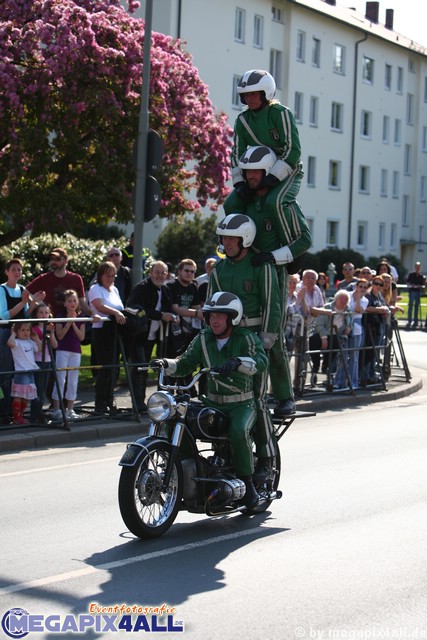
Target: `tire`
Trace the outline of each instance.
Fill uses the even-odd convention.
[[[276,443],[276,454],[272,466],[273,468],[271,477],[267,478],[265,482],[256,482],[255,485],[257,490],[261,497],[264,497],[267,493],[267,491],[276,491],[279,485],[281,472],[281,460],[279,447]],[[267,510],[271,504],[272,500],[264,499],[259,506],[252,509],[246,509],[245,514],[248,515],[252,515],[261,513]]]
[[[178,459],[173,466],[169,485],[166,491],[161,491],[161,486],[170,455],[170,444],[161,442],[153,442],[147,446],[146,450],[134,467],[123,467],[120,476],[118,493],[119,505],[122,518],[129,530],[136,536],[143,539],[150,539],[158,537],[164,534],[175,520],[182,500],[183,486],[182,466]]]

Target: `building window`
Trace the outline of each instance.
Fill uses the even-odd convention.
[[[257,48],[263,48],[263,20],[264,20],[263,16],[255,15],[254,18],[254,27],[253,42],[253,46]]]
[[[364,82],[369,84],[373,84],[374,78],[374,60],[366,56],[363,57],[362,76]]]
[[[367,240],[367,222],[359,222],[357,225],[357,247],[360,249],[366,248]]]
[[[388,170],[386,169],[382,169],[381,172],[381,188],[380,195],[383,197],[387,197],[388,193]]]
[[[278,50],[272,49],[270,51],[270,67],[269,71],[275,80],[277,89],[282,89],[282,52]]]
[[[365,194],[369,194],[370,190],[370,167],[361,165],[359,171],[359,192]]]
[[[419,252],[423,252],[424,250],[423,242],[424,232],[424,226],[422,225],[419,226],[418,239],[418,250]]]
[[[273,5],[272,8],[272,19],[277,22],[283,22],[282,15],[282,9]]]
[[[307,186],[314,187],[315,187],[316,181],[316,158],[313,156],[309,156],[307,160]]]
[[[379,226],[378,241],[379,245],[379,249],[384,249],[385,247],[385,234],[386,232],[385,223],[380,223]]]
[[[425,152],[427,151],[427,126],[423,126],[422,129],[422,151]]]
[[[333,160],[329,161],[329,172],[328,185],[330,189],[334,189],[338,190],[340,188],[341,170],[341,162]]]
[[[414,124],[414,98],[413,94],[408,93],[407,96],[407,103],[406,118],[406,122],[409,126]]]
[[[320,66],[320,48],[321,42],[319,38],[313,37],[312,61],[312,66],[319,68]]]
[[[409,176],[412,174],[412,146],[408,144],[405,144],[404,151],[404,175]]]
[[[403,69],[402,67],[398,67],[397,72],[397,92],[398,94],[402,94],[403,92]]]
[[[426,202],[427,198],[427,176],[421,176],[420,187],[420,202]]]
[[[427,75],[424,79],[424,102],[427,103]]]
[[[326,245],[329,247],[338,247],[338,228],[339,222],[330,220],[327,223],[327,232]]]
[[[319,101],[318,97],[314,96],[310,96],[310,103],[309,122],[310,126],[314,126],[317,127],[318,125],[318,107]]]
[[[394,251],[397,247],[397,226],[395,223],[391,224],[390,237],[390,249]]]
[[[414,58],[409,58],[408,63],[408,69],[409,73],[414,73],[415,75],[415,70],[416,68]]]
[[[242,104],[237,89],[238,83],[241,77],[242,76],[236,75],[234,75],[232,81],[232,104],[233,108],[237,108],[242,109]]]
[[[396,146],[400,146],[401,144],[401,120],[399,119],[395,119],[394,128],[394,145]]]
[[[236,8],[235,13],[235,24],[234,37],[235,41],[243,43],[245,42],[245,23],[246,11],[240,8]]]
[[[361,118],[361,136],[365,138],[371,138],[372,130],[371,132],[372,124],[372,113],[367,111],[362,111]]]
[[[402,200],[402,226],[409,226],[409,196],[407,195],[403,195]]]
[[[298,123],[302,123],[303,119],[303,94],[300,92],[295,92],[294,109],[294,113],[295,121]]]
[[[385,68],[385,89],[390,91],[392,87],[392,66],[386,63]]]
[[[297,44],[296,57],[297,61],[304,62],[305,62],[305,52],[306,40],[306,36],[305,32],[301,31],[298,31],[297,36]]]
[[[333,102],[331,110],[331,128],[333,131],[342,132],[343,130],[343,105],[339,103]]]
[[[344,75],[345,71],[345,47],[338,44],[334,44],[333,49],[333,71],[340,74]]]
[[[390,117],[388,116],[383,116],[382,138],[383,143],[385,144],[389,144],[390,128]]]
[[[392,195],[393,198],[398,198],[399,196],[400,189],[399,184],[400,180],[400,176],[398,171],[393,171]]]

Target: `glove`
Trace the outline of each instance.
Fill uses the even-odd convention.
[[[217,368],[217,370],[220,375],[227,376],[232,372],[237,370],[241,363],[240,359],[236,357],[232,357],[227,361]]]
[[[265,176],[264,177],[262,181],[262,186],[264,187],[273,188],[280,184],[280,180],[275,176],[273,174],[269,174]]]
[[[252,264],[255,266],[260,266],[265,263],[269,263],[274,264],[276,263],[275,259],[272,253],[270,252],[262,252],[255,254],[252,258]]]
[[[154,359],[150,362],[150,366],[153,370],[158,371],[167,368],[167,361],[164,359]]]
[[[238,196],[242,199],[246,201],[251,200],[253,195],[252,191],[249,187],[246,182],[242,181],[235,184],[234,188]]]

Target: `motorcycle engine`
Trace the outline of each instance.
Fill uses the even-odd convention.
[[[208,500],[212,507],[218,508],[219,507],[224,507],[235,501],[241,500],[245,494],[245,485],[242,480],[235,478],[217,478],[217,485],[210,494]]]

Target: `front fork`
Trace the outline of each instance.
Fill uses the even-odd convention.
[[[185,428],[183,424],[179,422],[174,425],[171,439],[170,450],[170,454],[164,476],[162,490],[166,491],[169,485],[170,480],[174,464],[177,458],[178,454],[181,444]]]

